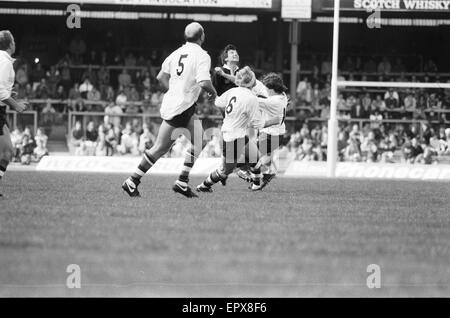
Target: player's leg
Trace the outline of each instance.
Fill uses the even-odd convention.
[[[222,146],[222,163],[220,168],[215,170],[197,187],[197,191],[202,192],[212,192],[212,186],[217,183],[227,179],[228,176],[233,172],[236,167],[238,159],[245,153],[246,144],[248,141],[247,137],[245,138],[241,138],[233,141],[227,142],[223,141]]]
[[[5,124],[1,124],[0,130],[0,181],[2,180],[4,176],[8,166],[13,157],[14,151],[14,149],[11,141],[10,132],[8,126]],[[1,192],[0,196],[2,196]]]
[[[140,163],[133,174],[127,179],[125,181],[122,186],[123,190],[132,197],[137,197],[141,195],[138,190],[138,186],[142,177],[146,174],[149,169],[155,164],[158,159],[168,152],[170,148],[174,141],[172,137],[173,132],[176,128],[165,121],[163,121],[159,129],[157,137],[154,145],[150,149],[145,151],[142,159]]]
[[[252,182],[251,186],[248,188],[253,191],[257,191],[262,189],[261,184],[261,180],[262,176],[261,171],[261,165],[259,161],[261,155],[258,148],[257,143],[253,142],[248,142],[246,145],[245,150],[250,169],[249,169]]]
[[[204,133],[202,123],[200,119],[196,115],[192,115],[189,120],[186,126],[186,131],[185,135],[191,142],[191,146],[187,152],[185,158],[182,170],[178,178],[173,187],[174,191],[183,195],[190,198],[193,197],[197,197],[197,193],[196,195],[189,186],[189,178],[190,172],[200,154],[207,143],[204,137]]]

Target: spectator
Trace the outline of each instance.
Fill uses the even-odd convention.
[[[48,155],[49,153],[47,148],[47,144],[48,138],[45,134],[42,128],[38,128],[36,133],[35,140],[36,148],[35,148],[33,153],[35,157],[36,161],[40,161],[42,157]]]
[[[118,82],[120,86],[124,88],[125,87],[129,86],[131,83],[131,77],[126,68],[123,68],[122,72],[118,77]]]
[[[377,69],[378,73],[383,74],[387,74],[391,73],[391,64],[388,58],[386,57],[384,57],[382,61],[379,64]]]
[[[415,137],[410,140],[406,141],[403,147],[403,153],[404,159],[406,163],[415,163],[421,160],[422,154],[423,154],[423,150],[421,146],[419,144],[417,138],[416,139]]]
[[[46,79],[44,78],[42,78],[39,85],[37,86],[36,93],[36,98],[41,99],[46,99],[50,97],[50,91],[47,85]]]
[[[91,83],[90,79],[87,77],[86,77],[83,82],[79,87],[79,91],[81,96],[83,99],[87,99],[87,95],[94,87]]]
[[[22,165],[28,165],[30,164],[32,160],[32,156],[34,152],[35,145],[33,140],[29,135],[25,134],[24,133],[22,140],[22,144],[20,148],[20,160]]]
[[[95,155],[95,152],[98,145],[98,140],[99,136],[98,132],[95,127],[94,121],[90,121],[87,126],[85,134],[86,138],[84,144],[85,144],[86,154],[90,156]]]
[[[84,104],[79,88],[79,84],[75,83],[73,87],[70,90],[68,96],[69,101],[68,102],[68,106],[70,110],[75,111],[83,111],[84,109]]]
[[[118,106],[124,108],[126,106],[127,100],[127,96],[123,90],[121,90],[117,96],[115,102]]]
[[[94,86],[92,86],[92,88],[87,94],[87,100],[92,101],[100,101],[101,99],[101,95],[99,90]]]
[[[81,123],[80,121],[76,121],[75,125],[72,130],[71,134],[71,138],[69,144],[70,147],[74,149],[74,154],[77,155],[82,155],[83,153],[82,145],[83,141],[84,133],[82,129]]]

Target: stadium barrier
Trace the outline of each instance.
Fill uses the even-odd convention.
[[[17,111],[9,111],[8,109],[7,113],[8,121],[10,125],[11,130],[18,128],[24,129],[27,125],[32,127],[32,131],[34,134],[37,130],[38,126],[38,115],[36,111],[27,111],[20,113],[15,112]]]
[[[339,162],[337,165],[336,176],[340,178],[361,179],[376,179],[438,181],[450,181],[450,165],[422,165],[367,163],[361,163]],[[40,161],[36,167],[36,171],[67,172],[112,173],[126,174],[134,172],[141,159],[137,157],[101,157],[79,156],[46,156]],[[327,162],[302,162],[294,160],[289,160],[285,163],[286,168],[279,172],[279,176],[298,178],[323,178],[327,177]],[[147,173],[157,175],[175,175],[179,174],[183,166],[184,158],[161,158]],[[221,165],[221,158],[199,158],[191,171],[192,176],[206,176],[212,171]]]

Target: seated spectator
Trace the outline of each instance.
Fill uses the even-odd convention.
[[[355,64],[350,56],[347,56],[347,57],[344,62],[342,66],[342,71],[345,72],[354,72],[355,70]]]
[[[385,95],[385,100],[386,108],[389,109],[395,109],[399,107],[399,97],[397,92],[395,92],[391,87]]]
[[[47,85],[46,79],[44,78],[42,78],[39,84],[36,89],[36,98],[41,99],[45,99],[50,98],[51,94],[49,87]]]
[[[317,160],[317,153],[314,152],[314,147],[312,139],[308,136],[305,137],[303,141],[296,154],[296,160],[303,161],[313,161]]]
[[[99,135],[98,132],[95,127],[95,123],[91,120],[87,125],[85,135],[85,143],[84,141],[86,151],[86,155],[92,156],[94,155],[98,145],[98,139]]]
[[[15,128],[11,133],[11,140],[14,151],[13,158],[12,162],[16,162],[20,161],[20,151],[22,144],[22,140],[23,136],[19,129]]]
[[[395,60],[395,62],[392,67],[392,72],[397,73],[402,73],[406,71],[406,67],[404,66],[403,61],[400,57],[397,57]],[[406,80],[401,80],[404,82],[406,82]]]
[[[139,141],[137,135],[134,131],[133,133],[132,127],[130,122],[127,122],[125,127],[126,128],[122,130],[121,134],[120,143],[117,147],[117,151],[121,154],[123,155],[127,154],[138,155],[139,153],[138,149]]]
[[[396,151],[398,144],[397,139],[394,133],[390,133],[389,135],[385,136],[384,137],[381,141],[378,148],[381,154],[381,160],[379,160],[383,163],[393,163],[394,161],[394,152]]]
[[[309,81],[308,77],[304,77],[303,80],[298,83],[296,91],[297,97],[297,98],[301,98],[303,96],[304,92],[306,89],[309,82]]]
[[[31,83],[36,83],[41,81],[41,79],[45,78],[45,72],[40,63],[37,63],[33,69],[32,69],[30,77],[31,77]]]
[[[355,134],[349,138],[348,144],[344,151],[344,160],[347,161],[356,162],[360,162],[362,158],[361,150],[360,145],[361,145],[359,133]]]
[[[79,87],[79,91],[81,96],[83,99],[87,99],[87,94],[94,88],[89,78],[86,77],[83,82]]]
[[[384,74],[388,74],[391,73],[391,64],[388,58],[386,57],[384,57],[382,61],[379,64],[377,69],[378,73]]]
[[[34,152],[35,144],[33,140],[29,135],[25,134],[24,134],[22,139],[22,143],[20,149],[20,161],[22,165],[28,165],[31,163],[33,154]]]
[[[406,163],[414,163],[418,162],[422,159],[423,155],[423,149],[419,144],[417,138],[413,137],[411,140],[407,140],[402,148],[404,159]]]
[[[114,127],[119,127],[121,122],[121,117],[116,115],[120,115],[123,114],[123,110],[122,109],[119,105],[115,105],[114,103],[110,103],[105,109],[105,115],[107,115],[109,119],[113,126]]]
[[[148,125],[144,123],[143,128],[143,133],[140,135],[139,140],[139,145],[138,149],[140,153],[143,153],[144,151],[149,149],[154,145],[156,138],[151,132]]]
[[[16,74],[16,82],[19,83],[19,86],[24,87],[28,82],[28,68],[27,64],[23,64],[17,69]]]
[[[100,101],[101,99],[101,95],[99,90],[94,86],[93,86],[91,90],[87,93],[87,100],[92,101]]]
[[[84,109],[84,103],[79,90],[79,84],[75,83],[73,87],[70,90],[68,96],[69,101],[68,102],[68,106],[69,110],[74,111],[83,111]]]
[[[60,68],[60,72],[61,76],[60,84],[64,87],[66,91],[70,89],[70,87],[72,84],[71,73],[69,65],[67,61],[64,61]]]
[[[36,148],[35,148],[33,153],[35,158],[38,163],[44,155],[45,156],[49,154],[47,147],[47,143],[48,139],[47,135],[45,135],[44,131],[40,128],[38,128],[36,133],[35,140]]]
[[[406,93],[406,95],[404,99],[404,109],[408,111],[415,111],[417,103],[416,99],[413,93],[409,88]]]
[[[110,83],[110,73],[106,68],[105,66],[101,66],[97,74],[98,82],[99,85],[109,85]]]
[[[115,102],[118,106],[123,108],[126,106],[127,100],[128,102],[127,96],[123,90],[121,90],[117,96]]]
[[[46,72],[46,77],[49,89],[52,95],[55,93],[57,84],[60,82],[61,78],[59,70],[56,67],[56,65],[52,65],[51,67],[50,65],[50,70]]]
[[[120,86],[125,87],[130,85],[131,83],[131,77],[126,68],[125,67],[122,71],[122,72],[118,77],[118,82]]]
[[[372,131],[370,131],[367,137],[365,137],[361,145],[361,151],[364,156],[365,157],[367,162],[371,163],[379,161],[378,160],[378,143],[375,137],[375,133]]]
[[[136,66],[136,59],[134,55],[131,52],[125,57],[124,61],[124,65],[128,67],[132,67]]]
[[[71,133],[69,144],[69,146],[73,147],[75,156],[76,155],[82,155],[84,154],[83,149],[83,142],[84,134],[81,123],[80,121],[76,121],[75,125],[72,130]]]

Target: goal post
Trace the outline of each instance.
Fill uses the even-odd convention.
[[[333,37],[332,69],[331,97],[330,116],[328,123],[328,131],[327,154],[327,173],[328,177],[335,177],[336,173],[337,153],[337,139],[338,127],[337,114],[338,80],[338,75],[339,31],[340,5],[340,0],[335,0],[334,5]]]

